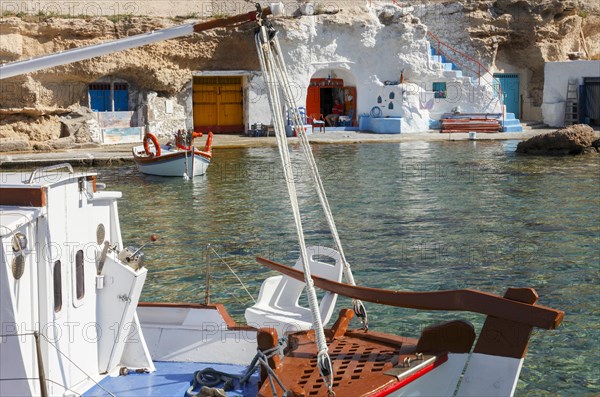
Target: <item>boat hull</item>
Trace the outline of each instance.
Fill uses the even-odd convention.
[[[182,151],[166,151],[160,156],[150,157],[137,155],[134,151],[134,160],[140,172],[150,175],[165,176],[176,176],[181,177],[185,175],[190,176],[197,176],[204,175],[210,163],[210,159],[205,156],[199,151],[195,151],[192,157],[190,152]]]

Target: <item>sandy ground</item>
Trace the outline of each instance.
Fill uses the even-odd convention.
[[[131,148],[139,144],[102,145],[96,144],[86,144],[75,148],[49,152],[26,152],[4,153],[0,154],[0,167],[4,168],[13,167],[51,165],[69,161],[72,165],[93,166],[133,162]],[[423,133],[399,134],[378,134],[349,131],[334,131],[322,133],[315,133],[308,136],[312,144],[345,144],[368,143],[393,143],[417,141],[469,140],[468,133],[443,134],[438,131]],[[212,148],[217,149],[276,146],[275,137],[250,137],[235,135],[215,135]],[[536,135],[552,132],[557,129],[530,129],[525,127],[524,133],[478,133],[476,140],[524,140]],[[296,142],[297,138],[287,138],[290,143]]]

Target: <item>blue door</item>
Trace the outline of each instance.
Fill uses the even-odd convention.
[[[517,119],[519,117],[520,103],[519,80],[519,74],[494,74],[494,77],[500,81],[500,84],[504,98],[504,104],[506,108],[507,113],[513,113]]]
[[[100,112],[112,111],[111,102],[111,88],[109,83],[95,83],[89,85],[90,104],[91,111]]]
[[[114,111],[128,111],[128,83],[114,83]]]

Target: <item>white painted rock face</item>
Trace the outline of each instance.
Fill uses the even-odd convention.
[[[296,100],[302,107],[306,103],[308,87],[312,78],[326,78],[332,74],[344,79],[344,86],[355,86],[357,90],[357,115],[368,114],[373,107],[381,108],[381,117],[402,117],[402,132],[421,132],[429,130],[430,114],[435,118],[460,104],[467,112],[494,112],[500,110],[490,105],[490,94],[485,86],[475,88],[456,73],[444,71],[430,59],[426,28],[411,13],[412,9],[386,6],[382,8],[366,8],[345,10],[335,15],[322,15],[277,21],[281,42],[290,76],[298,94]],[[438,100],[433,103],[432,83],[447,82],[449,92],[453,93],[451,100]],[[401,74],[406,84],[400,86]]]

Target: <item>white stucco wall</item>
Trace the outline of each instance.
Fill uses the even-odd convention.
[[[322,78],[334,74],[343,79],[346,86],[357,86],[357,115],[368,114],[375,105],[381,108],[383,117],[404,117],[403,132],[427,131],[430,116],[435,119],[459,106],[463,112],[490,113],[499,113],[501,109],[491,87],[474,85],[466,78],[452,77],[453,73],[440,71],[438,66],[430,61],[426,27],[411,15],[412,7],[399,8],[391,6],[362,8],[353,12],[352,22],[342,13],[337,15],[276,20],[281,45],[299,106],[305,106],[310,78]],[[251,80],[252,94],[263,92],[249,106],[249,122],[270,123],[266,91],[259,88],[264,85],[260,76]],[[447,82],[448,98],[429,102],[433,98],[432,83],[440,81]],[[383,10],[394,17],[395,23],[383,25],[377,15]],[[399,81],[404,69],[405,85],[385,85],[385,81]],[[390,100],[394,102],[394,109],[388,109]],[[389,100],[390,92],[394,92],[395,99]],[[384,103],[376,102],[380,95]]]
[[[577,81],[579,85],[583,83],[583,77],[600,77],[600,61],[566,61],[564,62],[548,62],[545,66],[545,78],[542,109],[543,121],[551,127],[562,127],[564,124],[564,119],[566,96],[569,81],[573,82]]]

